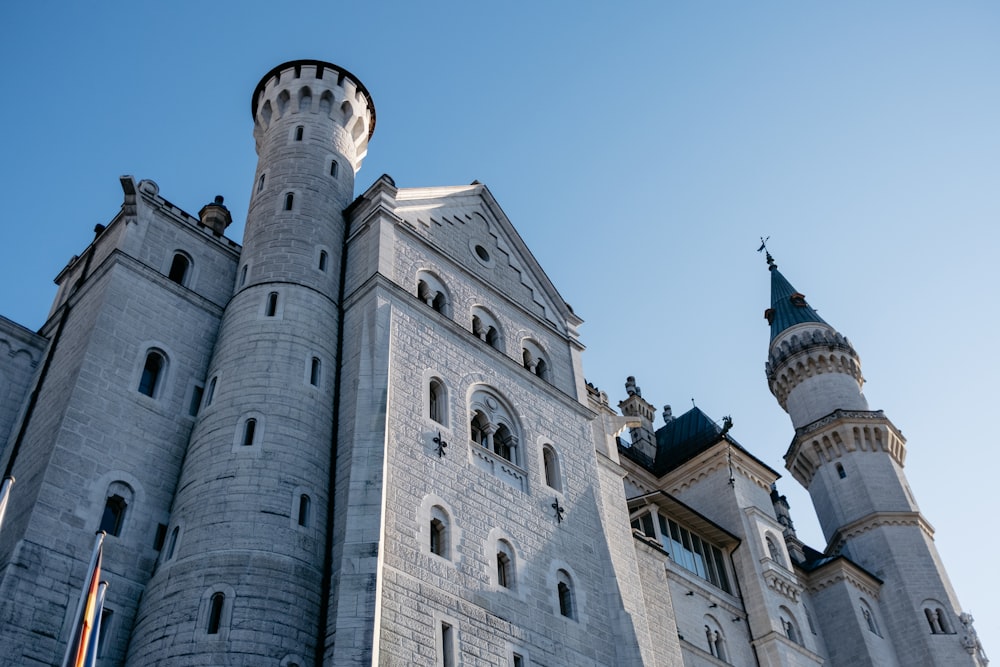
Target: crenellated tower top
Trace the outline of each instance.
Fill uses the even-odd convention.
[[[254,121],[254,135],[260,152],[263,135],[278,126],[297,122],[303,113],[317,114],[331,120],[344,131],[334,138],[337,150],[350,160],[355,174],[359,170],[375,127],[375,109],[370,94],[358,78],[345,69],[328,62],[316,60],[296,60],[287,62],[272,69],[259,82],[252,96],[251,110]]]

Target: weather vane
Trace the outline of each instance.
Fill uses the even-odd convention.
[[[760,246],[757,250],[757,252],[765,252],[766,260],[769,268],[772,269],[776,268],[776,265],[770,253],[766,248],[766,243],[770,237],[769,236],[765,237],[760,237],[761,242]]]

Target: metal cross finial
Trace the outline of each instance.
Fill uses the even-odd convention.
[[[558,497],[557,496],[551,506],[555,511],[555,516],[557,520],[557,523],[561,523],[563,520],[563,516],[565,509],[559,503]]]
[[[757,252],[764,252],[765,254],[767,264],[770,270],[776,268],[776,265],[772,257],[766,247],[766,243],[770,237],[769,236],[765,237],[760,237],[761,241],[761,244],[757,250]]]
[[[441,436],[441,432],[439,430],[437,437],[433,438],[433,442],[437,445],[437,453],[440,458],[446,455],[444,450],[449,444],[443,440]]]
[[[760,247],[757,249],[757,253],[758,252],[766,251],[766,243],[768,239],[769,241],[769,236],[765,237],[760,237],[761,243]]]

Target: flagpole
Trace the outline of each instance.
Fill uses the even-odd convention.
[[[91,630],[85,658],[82,664],[85,667],[96,667],[98,646],[100,637],[104,603],[106,592],[108,585],[107,581],[101,581],[97,592],[95,608],[93,614],[93,625]]]
[[[99,531],[96,536],[94,548],[87,572],[86,583],[82,590],[80,599],[71,626],[71,632],[62,664],[62,667],[73,667],[72,658],[75,662],[75,654],[79,647],[78,637],[81,626],[83,612],[90,594],[92,579],[95,575],[94,571],[101,556],[101,550],[106,533],[105,531]]]
[[[0,485],[0,529],[2,529],[3,522],[10,494],[11,488],[15,480],[13,476],[6,476]]]

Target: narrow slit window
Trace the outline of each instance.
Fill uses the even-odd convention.
[[[146,396],[153,397],[157,394],[161,377],[165,366],[165,359],[161,354],[155,351],[150,351],[147,354],[140,380],[138,391]]]
[[[213,377],[210,382],[207,391],[205,395],[204,403],[206,408],[212,404],[217,383],[217,377]]]
[[[220,629],[222,617],[223,608],[225,601],[225,595],[219,591],[211,597],[207,628],[207,634],[218,634]]]
[[[573,616],[572,591],[566,582],[560,581],[558,584],[558,594],[560,614],[565,617],[572,618]]]
[[[310,498],[307,494],[302,494],[299,499],[298,516],[298,525],[305,527],[309,525],[311,502]]]
[[[290,211],[293,209],[294,201],[294,193],[286,193],[284,200],[284,211]]]
[[[272,317],[276,315],[277,308],[278,302],[278,292],[272,292],[268,294],[265,311],[265,315],[268,317]]]
[[[454,639],[452,626],[449,623],[441,622],[441,667],[454,667],[455,663],[455,650],[453,645]]]
[[[430,550],[433,554],[444,557],[446,553],[446,542],[447,536],[446,531],[446,527],[443,521],[438,518],[433,518],[430,523]]]
[[[199,385],[193,388],[191,399],[189,406],[189,416],[197,416],[201,404],[205,388]]]
[[[261,174],[258,183],[257,192],[259,193],[263,190],[265,183],[265,179],[266,175],[265,174]]]
[[[302,141],[304,134],[304,126],[298,126],[295,131],[295,141]]]
[[[847,475],[845,470],[842,464],[836,463],[836,469],[837,473],[840,479],[844,479]]]
[[[168,544],[165,559],[169,560],[173,558],[176,547],[179,534],[179,527],[175,526],[172,532],[171,531],[170,539]]]
[[[330,174],[333,178],[337,178],[338,174],[339,166],[336,160],[332,160],[330,167]]]
[[[242,288],[246,283],[247,276],[248,272],[248,266],[244,265],[241,270],[240,275],[240,279],[239,284]]]
[[[324,273],[327,269],[328,257],[328,253],[325,251],[321,251],[319,257],[318,265],[318,269]]]
[[[512,583],[511,566],[511,561],[507,554],[502,551],[497,553],[497,583],[504,588],[511,588]]]
[[[321,360],[317,357],[313,357],[311,361],[310,372],[310,384],[313,386],[319,386],[321,377]]]
[[[254,443],[254,439],[256,428],[256,419],[251,418],[245,421],[242,442],[242,446],[252,446]]]
[[[127,504],[124,498],[118,495],[113,495],[107,499],[99,530],[106,532],[109,536],[116,536],[120,535],[126,512]]]

